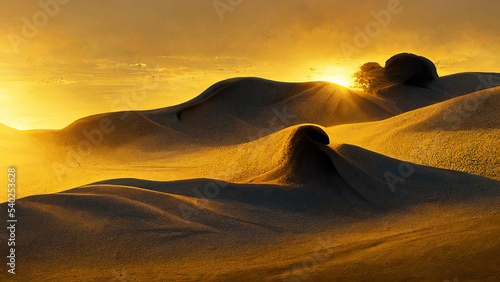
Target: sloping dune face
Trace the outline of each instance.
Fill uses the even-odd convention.
[[[355,123],[383,120],[422,107],[499,85],[500,78],[499,74],[465,73],[436,79],[426,88],[398,85],[385,90],[385,94],[377,96],[350,90],[334,84],[322,82],[298,83],[283,83],[254,78],[238,78],[220,82],[209,88],[198,97],[178,106],[149,111],[122,112],[96,115],[79,120],[61,130],[16,132],[18,139],[29,139],[38,145],[23,146],[24,150],[16,150],[3,139],[2,144],[7,150],[5,161],[24,167],[25,175],[36,175],[36,177],[19,178],[20,184],[26,188],[19,192],[20,197],[43,193],[56,192],[97,181],[114,178],[131,177],[162,181],[177,180],[203,177],[235,182],[246,181],[258,171],[263,174],[270,169],[266,164],[250,166],[254,159],[265,161],[259,154],[275,156],[276,147],[271,139],[265,139],[273,134],[301,124],[313,124],[325,127],[332,143],[349,143],[397,158],[402,158],[410,162],[469,172],[489,177],[494,176],[491,172],[478,173],[484,168],[473,167],[476,162],[471,162],[468,167],[432,162],[422,162],[397,154],[373,148],[364,143],[354,143],[343,138],[348,136]],[[340,138],[329,133],[331,128],[337,128],[338,124],[348,127],[336,133]],[[20,156],[18,151],[29,151],[33,158]],[[404,139],[406,135],[402,134],[401,139],[395,138],[395,142]],[[472,146],[467,141],[461,146]],[[385,131],[396,130],[391,126]],[[387,146],[388,150],[396,146]],[[481,103],[482,107],[489,103]]]
[[[352,144],[389,156],[401,159],[405,161],[436,167],[462,171],[500,180],[500,125],[500,87],[489,89],[472,93],[437,104],[405,113],[383,121],[331,127],[327,129],[328,134],[336,136],[338,142]]]
[[[112,279],[145,280],[285,281],[388,280],[493,280],[500,277],[498,266],[500,224],[498,217],[500,195],[499,138],[500,74],[466,73],[436,79],[423,86],[397,85],[384,89],[376,96],[323,82],[283,83],[254,78],[238,78],[217,83],[196,98],[181,105],[156,110],[109,113],[83,118],[60,130],[19,131],[0,127],[1,145],[7,157],[1,161],[3,166],[17,165],[19,175],[18,182],[17,219],[23,225],[18,234],[18,278],[37,280],[108,280]],[[9,235],[2,232],[0,239],[3,252]],[[28,154],[19,154],[21,144]],[[7,203],[2,203],[0,209],[7,210]]]

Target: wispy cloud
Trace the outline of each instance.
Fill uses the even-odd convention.
[[[362,28],[374,18],[372,12],[386,8],[389,0],[361,1],[330,1],[322,0],[300,1],[245,1],[221,22],[211,1],[152,1],[115,0],[105,1],[90,0],[86,1],[70,1],[61,7],[57,14],[46,25],[39,29],[37,35],[21,45],[18,53],[14,52],[7,34],[22,34],[23,18],[30,20],[41,8],[37,1],[4,1],[0,3],[0,31],[4,40],[0,41],[0,72],[3,82],[0,97],[2,101],[9,95],[12,104],[9,110],[20,116],[42,111],[47,118],[37,115],[38,127],[60,127],[78,117],[109,110],[108,100],[124,91],[131,91],[148,70],[154,70],[160,78],[160,87],[137,108],[159,107],[181,102],[196,95],[219,80],[235,76],[259,76],[277,80],[298,81],[324,78],[325,72],[312,72],[310,68],[321,70],[331,69],[344,75],[355,70],[361,64],[368,61],[383,62],[393,54],[405,51],[423,55],[438,63],[440,75],[462,71],[495,71],[498,65],[500,34],[496,11],[500,10],[500,1],[414,1],[400,0],[405,9],[401,16],[394,15],[390,23],[358,54],[349,59],[344,58],[339,43],[352,41],[356,27]],[[75,105],[75,109],[66,115],[59,112],[59,104]],[[27,106],[22,98],[27,98],[36,106]],[[0,117],[0,122],[10,123],[5,114]],[[15,90],[17,95],[8,94]]]

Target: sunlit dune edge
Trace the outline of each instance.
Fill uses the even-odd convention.
[[[19,173],[34,177],[18,177],[19,184],[24,188],[18,192],[21,197],[41,193],[57,192],[97,181],[113,178],[131,177],[162,181],[206,177],[235,182],[246,181],[245,177],[236,174],[253,175],[259,170],[259,165],[245,169],[252,161],[246,156],[256,149],[266,154],[275,155],[273,151],[261,149],[267,147],[274,147],[274,141],[260,139],[299,124],[314,124],[327,127],[326,132],[334,131],[337,136],[329,135],[332,143],[350,143],[396,158],[432,166],[437,163],[408,157],[414,149],[405,154],[405,143],[386,147],[384,149],[369,147],[363,143],[352,143],[355,138],[368,135],[369,129],[357,134],[348,134],[358,127],[355,123],[383,120],[414,109],[404,104],[412,105],[419,95],[428,97],[419,102],[423,107],[474,92],[478,89],[493,87],[499,76],[494,74],[465,73],[439,78],[428,89],[403,85],[396,86],[393,95],[384,94],[385,97],[354,91],[328,83],[283,83],[254,78],[239,78],[220,82],[209,88],[197,98],[178,106],[149,111],[121,112],[97,115],[82,119],[61,130],[18,131],[3,139],[5,156],[3,166],[15,164],[24,168]],[[484,167],[491,168],[494,163],[486,161],[467,162],[465,158],[459,165],[441,162],[437,167],[464,171],[494,178],[495,172]],[[403,134],[386,142],[396,142],[409,139]],[[495,138],[483,140],[484,146],[493,146]],[[462,142],[461,146],[476,148],[476,143]],[[386,134],[392,127],[379,126]],[[485,131],[476,130],[467,132],[479,135]],[[401,154],[392,153],[395,148],[400,148]],[[479,110],[469,119],[473,123]],[[336,126],[349,128],[337,132]],[[212,160],[225,159],[223,165]],[[231,171],[231,167],[238,167],[240,171]],[[487,107],[489,103],[482,103],[481,107]],[[484,85],[485,80],[493,85]],[[450,124],[455,125],[456,121],[452,120]],[[260,171],[269,169],[264,166]],[[484,113],[483,119],[489,117]]]
[[[500,271],[494,262],[498,252],[500,181],[498,152],[500,131],[500,74],[464,73],[439,78],[422,88],[403,84],[389,87],[377,94],[370,94],[323,82],[285,83],[255,78],[236,78],[217,83],[192,100],[177,106],[153,110],[109,113],[83,118],[60,130],[21,131],[0,127],[3,168],[14,165],[18,168],[18,219],[26,228],[19,235],[19,265],[30,265],[29,269],[18,270],[24,279],[116,279],[129,276],[136,280],[169,279],[233,281],[237,279],[330,281],[347,277],[356,280],[396,280],[497,279]]]

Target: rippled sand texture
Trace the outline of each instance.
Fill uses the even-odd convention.
[[[83,118],[60,130],[17,131],[2,125],[0,131],[1,166],[6,167],[15,164],[18,170],[18,190],[17,279],[70,281],[80,279],[263,281],[454,281],[495,281],[500,279],[500,208],[500,74],[462,73],[436,79],[424,87],[397,84],[376,95],[352,90],[327,82],[283,83],[254,78],[236,78],[217,83],[196,98],[181,105],[156,110],[109,113]],[[6,252],[7,234],[3,234],[0,248]],[[0,210],[8,210],[5,202]]]

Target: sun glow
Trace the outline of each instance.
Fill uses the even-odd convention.
[[[353,87],[354,83],[354,80],[352,76],[353,71],[349,69],[345,68],[331,67],[318,68],[320,69],[313,68],[309,69],[313,72],[307,77],[314,81],[324,81],[334,83],[346,87]]]
[[[343,74],[336,74],[329,72],[325,72],[325,73],[318,76],[318,80],[325,81],[337,84],[346,87],[352,87],[353,85],[353,80],[350,76]]]
[[[352,87],[352,80],[341,75],[335,75],[337,76],[332,76],[327,78],[326,81],[330,82],[346,87]]]

